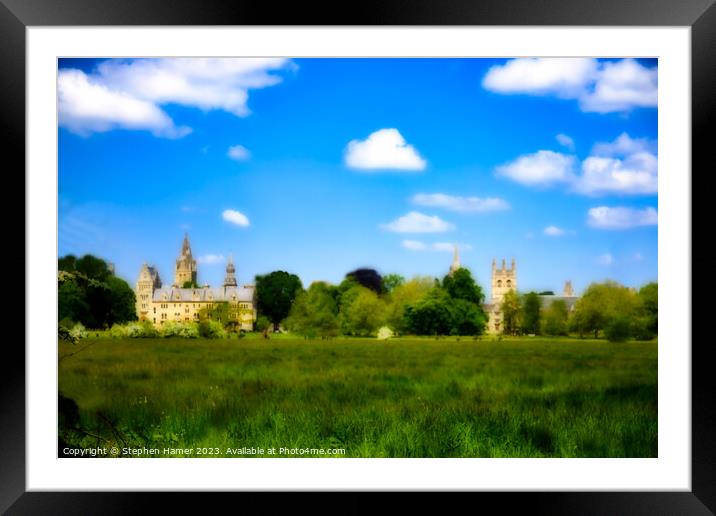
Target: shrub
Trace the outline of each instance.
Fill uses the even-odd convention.
[[[167,321],[163,326],[160,333],[164,337],[198,338],[200,336],[199,331],[199,326],[195,323],[183,323],[172,321]]]
[[[377,333],[377,339],[382,340],[386,340],[394,336],[394,333],[389,326],[383,326],[381,327],[380,327]]]
[[[87,337],[87,331],[82,323],[78,322],[69,330],[69,334],[71,338],[77,340],[82,339]]]
[[[222,339],[227,337],[227,332],[219,321],[205,320],[200,322],[198,326],[198,332],[201,337],[213,339],[218,338]]]
[[[604,330],[605,337],[611,342],[624,342],[630,337],[631,331],[631,321],[626,317],[619,316],[613,318],[605,325]]]

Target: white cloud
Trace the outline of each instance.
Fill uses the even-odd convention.
[[[105,132],[115,129],[146,130],[159,137],[178,138],[190,133],[191,129],[187,127],[176,127],[171,119],[163,110],[153,103],[124,93],[111,90],[104,84],[92,81],[81,70],[60,70],[58,77],[58,112],[60,125],[75,133],[86,136],[94,132]]]
[[[649,207],[642,209],[636,209],[625,207],[613,207],[601,206],[599,207],[591,208],[588,212],[587,222],[589,226],[600,229],[620,230],[643,226],[657,225],[658,221],[658,214],[656,209]]]
[[[386,128],[374,132],[365,140],[353,140],[347,144],[344,157],[346,165],[352,168],[368,170],[373,169],[391,169],[411,171],[420,171],[426,169],[426,161],[421,157],[413,146],[408,144],[398,130],[393,128]]]
[[[506,164],[496,167],[496,176],[504,177],[527,186],[549,186],[556,183],[571,183],[574,179],[575,157],[547,150],[541,150],[534,153],[521,156]]]
[[[445,252],[453,253],[456,243],[443,242],[427,243],[421,241],[411,240],[403,240],[402,245],[405,248],[414,251],[422,251]],[[468,244],[457,244],[460,251],[465,251],[472,250],[472,246]]]
[[[608,266],[612,265],[614,260],[613,256],[609,253],[605,253],[596,257],[596,261],[599,265]]]
[[[575,191],[586,195],[619,194],[656,194],[658,189],[658,158],[653,152],[657,144],[644,138],[638,139],[631,139],[627,133],[622,133],[615,141],[607,143],[598,143],[593,147],[592,154],[582,162],[582,173],[574,187]]]
[[[636,107],[656,107],[658,98],[657,69],[643,66],[633,59],[624,59],[617,61],[601,61],[591,58],[520,58],[508,60],[505,64],[492,66],[483,79],[483,87],[488,90],[503,94],[551,95],[566,99],[578,99],[582,111],[603,113],[628,111]]]
[[[521,58],[508,60],[504,65],[496,65],[491,67],[483,80],[483,87],[494,92],[506,94],[523,93],[537,95],[545,95],[552,94],[565,98],[575,98],[584,90],[585,86],[597,76],[598,64],[595,59],[587,58]]]
[[[543,233],[548,236],[557,237],[563,236],[566,234],[565,230],[556,226],[552,225],[551,225],[544,228]]]
[[[658,193],[658,159],[656,155],[656,142],[643,138],[632,138],[626,133],[622,133],[612,142],[601,142],[594,144],[591,155],[580,163],[581,174],[576,174],[575,169],[578,163],[575,156],[544,150],[520,156],[506,164],[496,167],[495,172],[496,177],[504,177],[527,186],[545,187],[558,183],[566,183],[571,191],[588,196],[597,196],[609,194],[628,195],[645,195]]]
[[[240,212],[236,210],[231,209],[223,210],[222,216],[223,220],[239,226],[246,227],[250,226],[249,219],[245,215]]]
[[[237,161],[241,161],[248,160],[251,155],[249,151],[244,146],[240,145],[230,146],[227,153],[228,157],[232,159]]]
[[[556,139],[560,145],[564,146],[570,150],[574,151],[575,147],[575,144],[573,139],[569,136],[565,134],[561,133],[556,135]]]
[[[602,64],[599,76],[591,91],[584,93],[580,98],[580,105],[583,111],[605,113],[620,111],[627,111],[635,107],[656,107],[658,102],[657,68],[646,68],[633,59],[624,59],[616,62],[606,62]]]
[[[225,257],[220,254],[206,254],[208,255],[199,256],[197,259],[198,262],[202,264],[212,265],[213,264],[223,263],[225,261]]]
[[[466,213],[480,213],[510,209],[510,205],[505,200],[494,197],[482,198],[474,197],[460,197],[439,193],[429,194],[419,193],[412,198],[412,202],[418,205],[432,207],[440,207],[452,211]]]
[[[163,58],[159,59],[112,59],[103,62],[90,74],[74,69],[61,69],[58,74],[58,104],[60,125],[76,133],[85,135],[119,128],[150,131],[156,136],[174,138],[184,136],[191,131],[189,127],[176,127],[171,119],[159,106],[166,104],[177,104],[204,110],[223,110],[238,116],[246,116],[251,113],[247,106],[248,90],[269,87],[283,80],[273,72],[293,66],[289,60],[279,58]]]
[[[414,211],[412,211],[407,214],[387,224],[381,225],[382,228],[389,231],[401,233],[431,233],[444,232],[454,230],[455,226],[441,219],[437,216],[430,216]]]
[[[420,251],[427,250],[428,246],[424,242],[413,240],[403,240],[402,245],[407,249],[415,251]]]
[[[626,132],[622,132],[613,142],[600,142],[595,144],[592,149],[592,154],[602,156],[625,156],[642,152],[656,153],[656,142],[645,138],[631,138]]]

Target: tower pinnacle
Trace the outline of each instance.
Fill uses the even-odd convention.
[[[459,259],[458,247],[456,243],[454,246],[454,254],[453,261],[450,267],[450,274],[454,273],[456,271],[461,268],[461,265]]]

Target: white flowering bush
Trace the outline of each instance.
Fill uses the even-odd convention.
[[[393,337],[394,333],[390,327],[386,326],[382,326],[378,331],[377,335],[377,339],[382,340],[386,340]]]
[[[69,330],[70,337],[76,340],[82,339],[87,337],[87,332],[85,328],[82,323],[78,322]]]
[[[199,338],[199,333],[198,324],[190,322],[186,323],[182,323],[173,321],[167,321],[162,327],[160,332],[161,336],[166,337]]]

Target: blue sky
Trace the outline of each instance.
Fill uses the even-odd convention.
[[[255,275],[279,269],[299,274],[305,286],[318,279],[338,283],[349,270],[371,266],[383,273],[445,275],[452,258],[451,245],[458,244],[462,260],[488,292],[491,259],[517,259],[519,290],[559,290],[568,278],[579,293],[591,282],[610,278],[635,287],[657,279],[657,153],[656,60],[534,59],[407,59],[117,60],[61,59],[58,81],[59,136],[59,255],[93,253],[114,263],[118,274],[133,285],[143,261],[156,265],[165,284],[172,283],[174,261],[187,231],[196,257],[200,257],[199,281],[217,286],[222,281],[226,256],[233,254],[240,283],[252,283]]]

